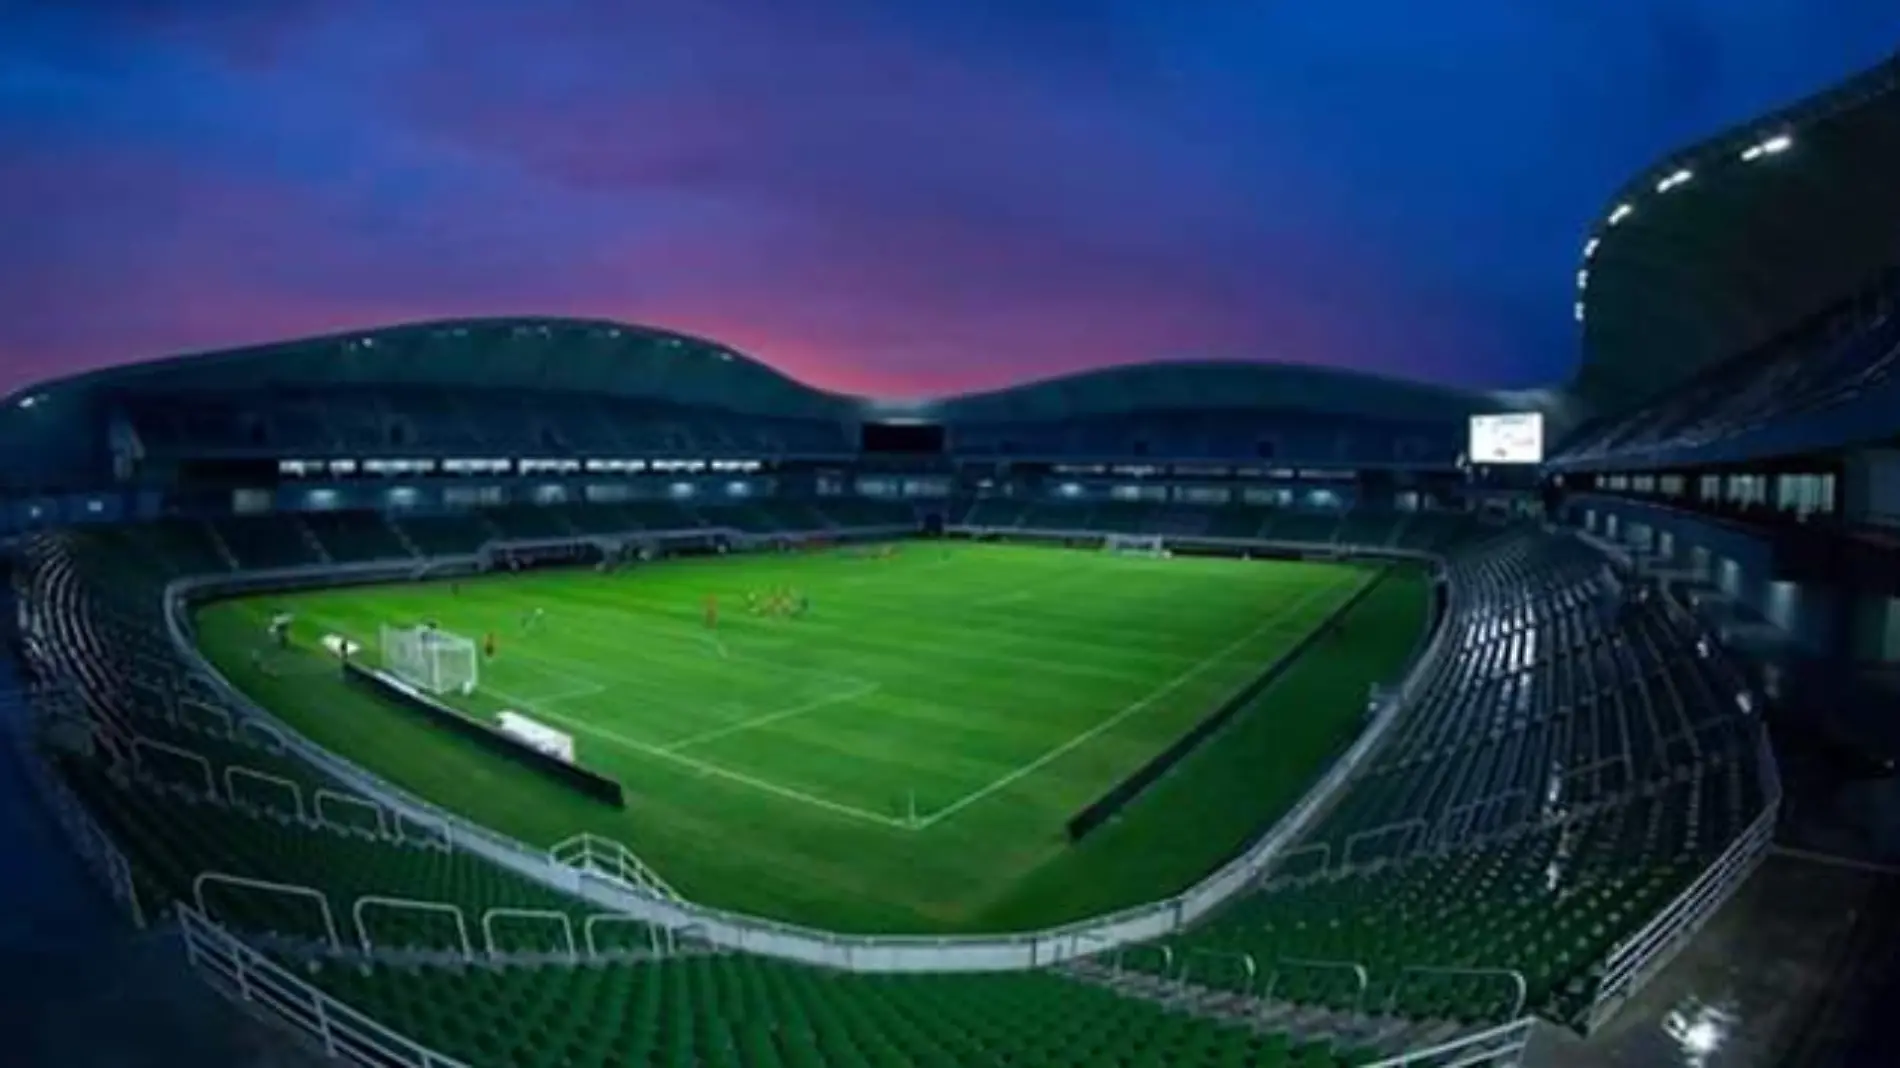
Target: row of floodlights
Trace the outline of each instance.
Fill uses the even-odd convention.
[[[1741,162],[1754,162],[1786,152],[1794,143],[1791,135],[1785,133],[1776,135],[1751,145],[1738,154]],[[1680,168],[1659,180],[1654,187],[1657,194],[1668,193],[1692,181],[1696,174],[1687,168]],[[1635,212],[1634,204],[1623,202],[1614,207],[1604,221],[1607,228],[1616,226]],[[1601,237],[1592,236],[1583,247],[1583,257],[1586,262],[1591,261],[1601,244]],[[1586,268],[1577,271],[1577,286],[1580,293],[1588,288],[1589,272]],[[1585,316],[1585,305],[1580,298],[1574,305],[1574,314],[1577,321],[1582,322]]]

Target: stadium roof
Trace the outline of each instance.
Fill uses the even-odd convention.
[[[8,408],[55,407],[68,410],[113,393],[324,389],[353,386],[440,385],[571,391],[654,399],[768,415],[834,419],[889,416],[994,421],[1060,418],[1141,410],[1234,407],[1298,409],[1372,418],[1439,419],[1524,406],[1507,398],[1328,368],[1240,361],[1170,361],[1112,367],[965,396],[906,401],[854,397],[819,390],[715,342],[655,328],[595,320],[513,318],[432,322],[388,327],[99,369],[21,391],[4,401]]]
[[[1900,54],[1845,84],[1670,155],[1633,178],[1612,197],[1582,247],[1576,282],[1584,353],[1575,389],[1586,402],[1602,411],[1644,400],[1717,362],[1745,353],[1853,294],[1900,254]]]
[[[1147,410],[1233,408],[1288,409],[1393,420],[1461,419],[1475,411],[1492,411],[1511,406],[1489,395],[1350,371],[1303,365],[1201,360],[1149,362],[1088,371],[960,397],[946,398],[932,405],[934,415],[950,421],[1024,421]]]
[[[766,414],[836,417],[855,407],[856,400],[809,387],[758,361],[711,341],[661,329],[604,321],[548,318],[506,318],[441,321],[386,327],[110,367],[24,390],[10,400],[27,407],[48,394],[141,389],[170,391],[334,388],[339,386],[448,385],[586,392],[658,399]]]

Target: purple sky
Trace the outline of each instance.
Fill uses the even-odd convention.
[[[1206,0],[620,0],[373,0],[18,0],[0,4],[0,389],[107,363],[421,318],[513,314],[595,315],[706,334],[831,389],[906,394],[984,387],[1091,366],[1173,356],[1305,361],[1481,386],[1545,385],[1573,371],[1572,277],[1582,233],[1616,185],[1668,149],[1842,79],[1900,43],[1900,9],[1889,0]]]

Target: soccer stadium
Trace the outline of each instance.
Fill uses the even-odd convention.
[[[315,1060],[420,1068],[1006,1065],[1033,1068],[1300,1068],[1619,1063],[1765,1064],[1837,1050],[1845,1016],[1878,990],[1876,937],[1892,934],[1894,663],[1900,660],[1900,288],[1900,66],[1895,64],[1676,152],[1628,180],[1578,242],[1579,374],[1544,391],[1478,392],[1315,367],[1215,361],[1138,364],[923,401],[850,396],[810,387],[719,341],[632,323],[553,318],[430,321],[126,365],[45,382],[5,399],[11,733],[29,786],[128,926],[165,938],[176,965]]]

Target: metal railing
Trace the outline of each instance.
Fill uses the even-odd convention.
[[[311,1038],[334,1058],[375,1068],[467,1068],[462,1062],[449,1058],[383,1025],[321,991],[213,923],[196,907],[180,903],[176,909],[188,960],[214,988],[234,1000],[256,1006],[289,1027]]]
[[[585,832],[556,843],[547,853],[554,863],[619,881],[632,889],[653,892],[668,900],[680,900],[680,895],[652,868],[621,842],[595,834]]]
[[[1370,1063],[1364,1068],[1511,1068],[1522,1063],[1523,1055],[1536,1024],[1536,1018],[1526,1016],[1493,1028],[1423,1049],[1409,1051]]]
[[[1592,1030],[1608,1021],[1619,1007],[1660,971],[1737,891],[1769,855],[1780,810],[1781,793],[1778,774],[1765,727],[1758,727],[1758,772],[1765,794],[1765,805],[1754,819],[1688,887],[1637,931],[1617,945],[1603,961],[1601,978],[1591,1005],[1585,1015],[1585,1030]]]

